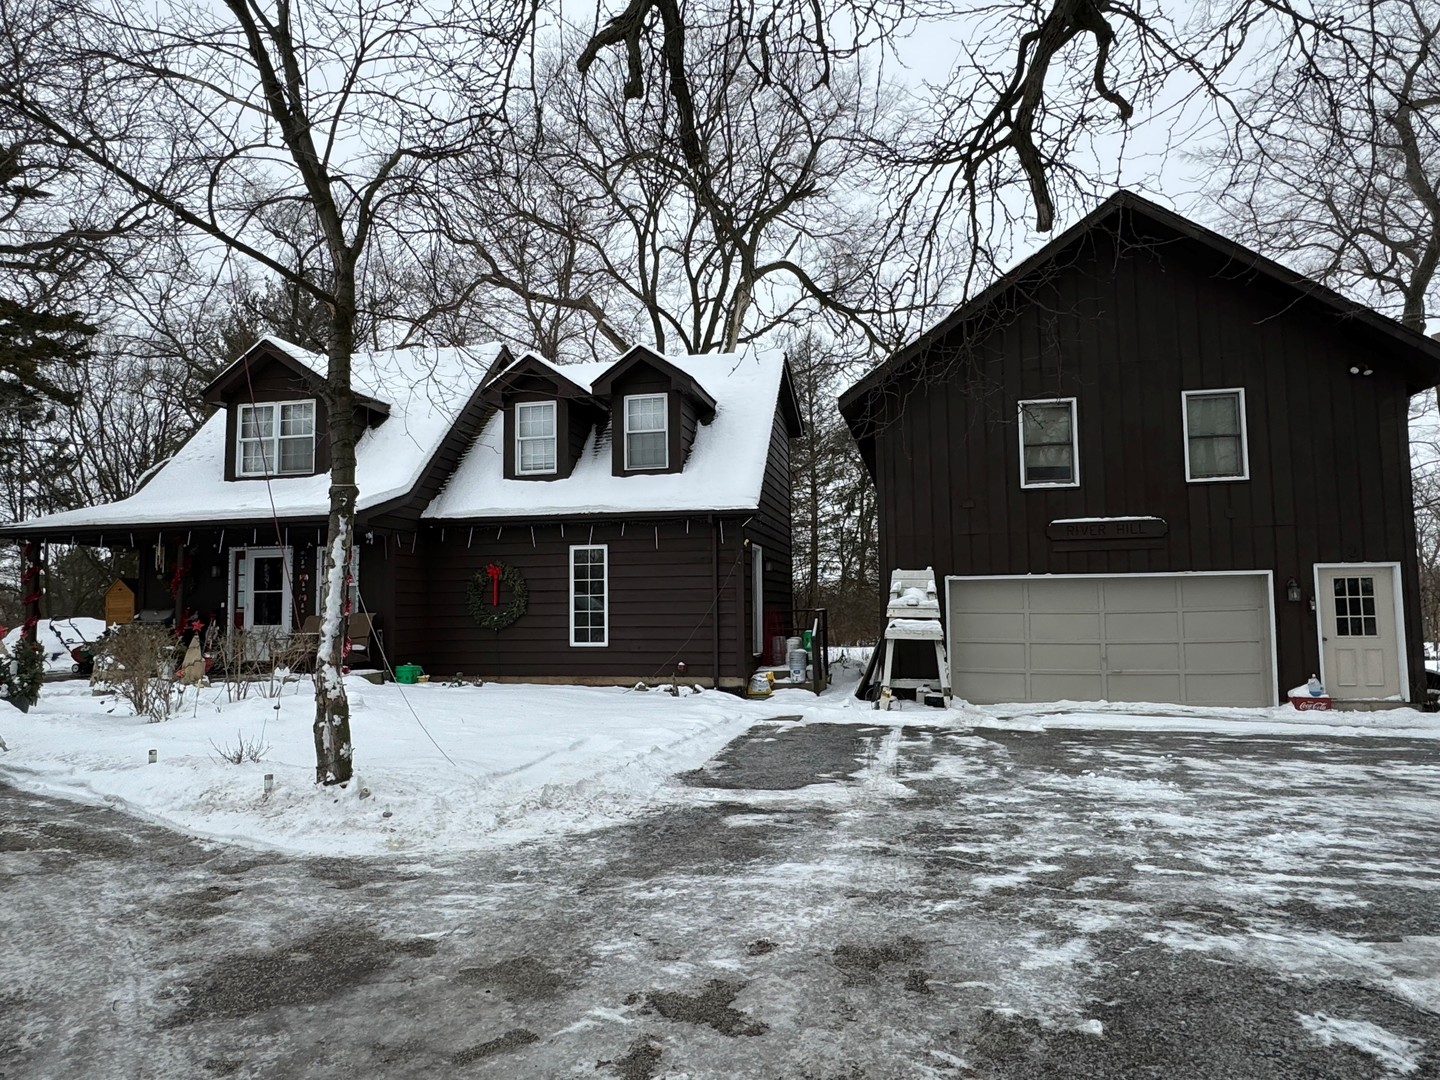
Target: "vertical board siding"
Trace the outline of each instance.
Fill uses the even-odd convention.
[[[873,441],[884,567],[934,566],[936,574],[1115,573],[1235,570],[1274,570],[1280,690],[1301,682],[1318,667],[1319,641],[1309,603],[1287,603],[1284,585],[1293,576],[1310,597],[1315,562],[1401,562],[1412,693],[1423,695],[1418,592],[1406,427],[1408,396],[1404,376],[1355,325],[1327,317],[1286,288],[1189,244],[1090,233],[1015,297],[998,300],[993,324],[971,341],[941,340],[928,355],[934,378],[900,375],[886,391]],[[1186,483],[1181,390],[1245,388],[1250,480]],[[1052,397],[1077,397],[1081,487],[1021,490],[1016,401]],[[1057,517],[1162,516],[1170,528],[1164,540],[1101,548],[1050,541],[1045,526]],[[1350,375],[1351,364],[1374,367],[1369,377]]]

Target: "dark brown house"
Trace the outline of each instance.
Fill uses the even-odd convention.
[[[768,653],[768,641],[791,626],[789,439],[799,432],[799,416],[783,357],[773,352],[669,358],[639,347],[610,362],[557,366],[492,345],[468,349],[409,349],[355,356],[353,363],[363,434],[357,446],[358,510],[351,608],[372,615],[385,661],[505,680],[624,683],[670,676],[682,660],[690,679],[739,688]],[[205,391],[216,411],[188,443],[127,500],[0,527],[0,535],[42,543],[79,543],[140,551],[137,608],[153,617],[280,633],[299,631],[318,610],[316,554],[328,509],[328,456],[322,358],[268,337],[223,371]]]
[[[1422,701],[1425,687],[1407,419],[1410,398],[1440,382],[1440,345],[1142,198],[1123,191],[843,394],[839,403],[879,489],[881,565],[933,568],[944,593],[949,664],[956,695],[978,703],[1063,699],[1271,706],[1316,673],[1334,698],[1352,701]]]

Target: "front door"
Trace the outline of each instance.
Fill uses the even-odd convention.
[[[239,617],[235,624],[246,632],[246,659],[261,660],[268,657],[269,643],[293,629],[292,622],[290,579],[290,552],[285,547],[239,549],[234,554],[234,574],[236,606]]]
[[[1402,695],[1400,635],[1395,590],[1395,568],[1387,565],[1353,564],[1324,567],[1318,571],[1318,600],[1322,646],[1323,679],[1328,694],[1340,699],[1374,699],[1397,698]]]

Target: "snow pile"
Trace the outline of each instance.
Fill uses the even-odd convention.
[[[352,677],[347,681],[356,746],[356,780],[343,790],[314,784],[311,681],[290,684],[281,697],[228,702],[222,686],[189,691],[177,716],[149,725],[112,697],[95,696],[84,681],[50,684],[30,714],[0,714],[9,753],[0,756],[0,776],[33,790],[111,804],[198,835],[288,851],[336,854],[471,848],[554,832],[600,828],[645,809],[675,773],[697,767],[754,722],[777,712],[773,703],[748,703],[722,693],[627,692],[619,689],[514,686],[374,685]],[[231,764],[221,754],[244,745],[268,746],[260,761]],[[265,797],[263,776],[274,775],[274,792]],[[147,764],[150,749],[157,750],[157,764]]]
[[[36,627],[37,641],[44,652],[45,672],[50,673],[71,672],[74,664],[70,650],[81,644],[95,641],[103,634],[105,627],[104,620],[88,617],[41,619]],[[12,653],[21,636],[21,627],[16,627],[4,635],[3,641],[6,651]]]
[[[1264,709],[1197,706],[1172,704],[1085,702],[1063,701],[1050,703],[973,706],[956,699],[951,726],[1037,732],[1054,729],[1142,731],[1203,732],[1235,736],[1305,736],[1354,737],[1381,736],[1401,738],[1440,739],[1440,715],[1406,707],[1367,711],[1300,711],[1287,704]],[[913,711],[907,714],[908,722],[917,722]]]

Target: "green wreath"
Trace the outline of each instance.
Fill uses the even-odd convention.
[[[528,588],[524,578],[515,567],[501,563],[492,563],[473,576],[467,588],[467,609],[474,620],[482,627],[498,632],[510,626],[525,614],[528,606]],[[509,591],[511,599],[507,605],[498,604],[499,585]]]

